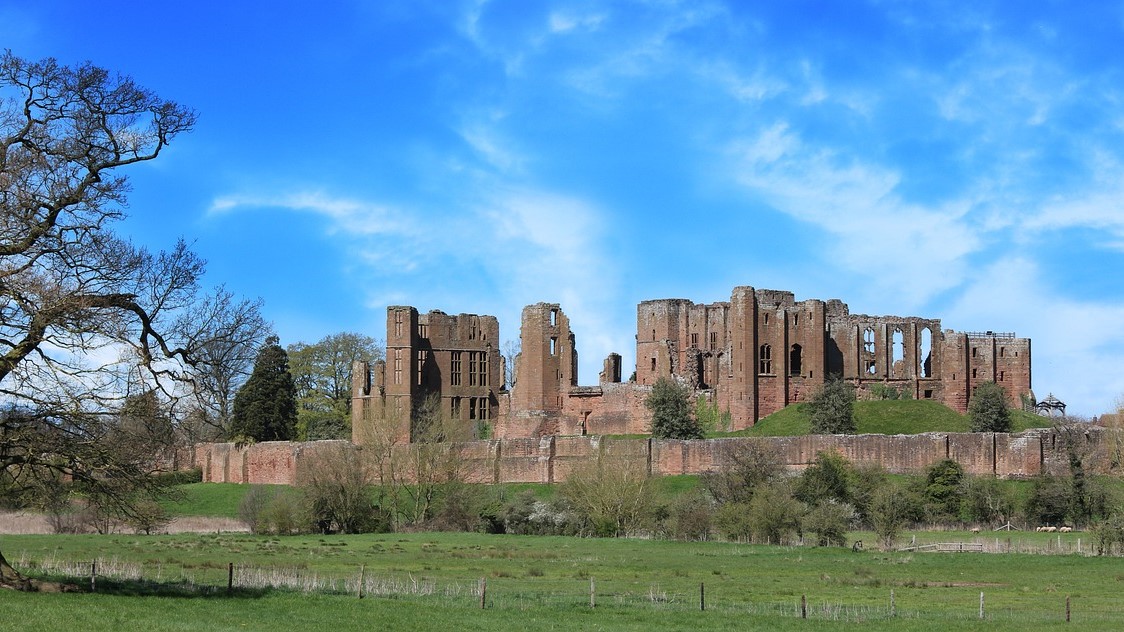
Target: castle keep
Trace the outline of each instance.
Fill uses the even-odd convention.
[[[941,329],[940,320],[912,317],[854,315],[841,300],[796,300],[791,292],[736,287],[729,301],[700,305],[684,299],[645,300],[637,308],[636,377],[622,383],[621,355],[610,353],[596,386],[579,386],[577,346],[567,318],[558,304],[541,303],[525,307],[522,314],[521,351],[514,361],[514,386],[505,391],[497,320],[492,316],[420,314],[412,307],[388,307],[386,361],[356,364],[353,371],[353,439],[361,445],[375,423],[389,423],[402,442],[415,436],[410,420],[423,403],[496,438],[647,433],[648,414],[642,403],[658,378],[674,376],[730,416],[731,429],[742,429],[789,404],[802,401],[832,375],[854,384],[862,398],[892,391],[908,397],[938,401],[964,413],[976,385],[992,380],[1005,389],[1012,404],[1031,394],[1031,341],[1005,332],[964,333]]]

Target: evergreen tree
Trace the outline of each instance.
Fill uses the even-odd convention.
[[[295,438],[297,415],[294,380],[289,370],[287,353],[279,344],[278,336],[270,336],[257,356],[251,376],[237,392],[234,403],[234,414],[231,429],[231,438],[249,438],[255,441],[286,441]]]
[[[854,434],[856,429],[853,410],[856,397],[854,388],[840,379],[830,378],[821,388],[817,390],[805,405],[809,411],[811,426],[811,434]]]
[[[692,417],[689,389],[669,378],[661,377],[653,386],[652,391],[645,400],[645,406],[652,412],[651,427],[652,435],[657,438],[684,439],[702,439],[703,434],[697,420]]]
[[[972,432],[1009,432],[1011,428],[1011,421],[1006,400],[1006,392],[995,382],[990,381],[983,383],[976,387],[969,405],[969,415]]]

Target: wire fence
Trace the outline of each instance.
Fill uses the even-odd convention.
[[[750,585],[735,594],[719,580],[713,582],[723,590],[707,593],[707,583],[687,580],[599,580],[594,578],[552,579],[505,577],[485,577],[469,580],[446,580],[406,573],[371,573],[361,566],[349,574],[326,574],[305,569],[234,564],[195,569],[102,558],[91,560],[67,560],[48,555],[40,559],[21,552],[15,561],[19,567],[43,576],[61,577],[80,585],[89,580],[90,590],[97,592],[97,580],[172,585],[194,594],[234,594],[274,590],[351,596],[372,599],[386,598],[501,611],[562,611],[586,608],[664,613],[688,611],[813,619],[858,623],[896,619],[911,619],[950,623],[973,620],[1043,624],[1065,621],[1106,624],[1124,629],[1124,603],[1090,606],[1064,595],[1017,605],[1006,603],[1002,592],[994,604],[989,606],[986,587],[980,590],[977,604],[973,587],[942,595],[940,601],[907,587],[885,588],[879,603],[819,598],[813,593],[770,595]]]

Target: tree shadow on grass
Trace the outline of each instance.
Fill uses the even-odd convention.
[[[258,588],[236,587],[228,591],[225,586],[204,585],[185,582],[159,582],[148,580],[129,580],[98,577],[92,589],[88,581],[77,581],[72,577],[46,577],[37,580],[42,583],[61,587],[61,590],[50,590],[44,592],[64,592],[98,594],[118,596],[221,599],[259,599],[279,591],[273,588]]]

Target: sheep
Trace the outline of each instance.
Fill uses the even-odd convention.
[[[1068,533],[1073,531],[1072,527],[1067,526],[1063,526],[1057,530],[1061,533]]]

